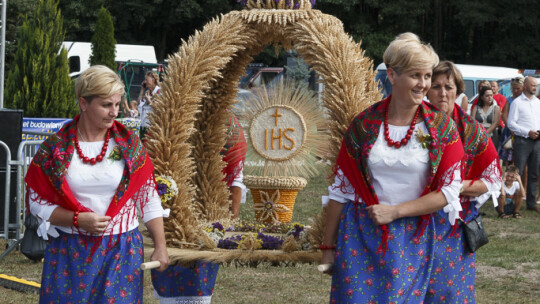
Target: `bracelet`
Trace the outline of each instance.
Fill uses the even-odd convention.
[[[78,219],[79,211],[77,210],[78,211],[74,211],[73,221],[73,225],[74,227],[79,228],[78,223]]]
[[[337,247],[335,245],[333,246],[329,246],[322,244],[319,247],[320,250],[333,250]]]

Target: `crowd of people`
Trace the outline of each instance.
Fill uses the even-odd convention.
[[[537,81],[532,77],[512,79],[512,95],[507,99],[500,94],[497,82],[480,82],[478,99],[473,101],[470,117],[463,108],[467,103],[463,78],[453,62],[441,61],[431,46],[422,42],[414,33],[403,33],[391,42],[383,56],[393,93],[356,116],[345,134],[334,170],[335,178],[322,202],[327,206],[321,263],[334,265],[327,272],[332,275],[330,302],[337,303],[475,303],[475,253],[466,247],[464,224],[479,217],[478,210],[490,197],[498,206],[499,218],[521,218],[520,209],[524,197],[527,209],[540,213],[536,200],[540,151],[540,100],[535,96]],[[81,113],[56,134],[45,141],[34,158],[26,176],[30,212],[39,219],[39,235],[49,241],[46,251],[40,296],[40,303],[59,302],[138,303],[142,301],[142,272],[138,268],[143,260],[143,248],[137,215],[141,216],[154,241],[155,250],[149,259],[159,261],[160,266],[152,275],[159,299],[165,302],[177,297],[192,300],[182,287],[187,282],[176,277],[199,279],[201,269],[216,276],[219,266],[209,263],[198,263],[188,267],[177,265],[166,270],[169,264],[162,221],[168,214],[162,207],[153,176],[153,166],[143,142],[149,123],[148,116],[160,92],[159,79],[155,72],[147,72],[138,101],[122,100],[124,86],[114,71],[102,66],[93,66],[77,78],[76,91]],[[236,118],[231,117],[227,129],[227,143],[222,152],[228,166],[223,170],[231,193],[231,215],[237,218],[241,196],[242,169],[246,146],[241,128]],[[125,110],[124,115],[142,119],[140,139],[116,120],[121,102]],[[209,283],[200,281],[201,286],[207,286],[206,302],[212,297]],[[500,163],[507,167],[503,175]]]

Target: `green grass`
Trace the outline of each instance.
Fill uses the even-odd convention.
[[[539,303],[540,291],[540,215],[529,211],[521,210],[523,219],[498,219],[491,202],[487,202],[480,211],[485,212],[484,222],[489,238],[489,243],[478,250],[476,279],[477,303],[484,304],[517,303]],[[282,267],[260,266],[256,268],[227,266],[220,268],[214,291],[213,303],[327,303],[329,298],[330,284],[330,277],[317,273],[315,265],[299,264],[293,267]],[[299,193],[294,210],[293,221],[307,223],[309,217],[318,213],[321,207],[321,195],[327,194],[326,173],[322,173],[320,177],[310,180],[307,187]],[[33,262],[27,259],[19,252],[13,252],[0,262],[0,273],[40,282],[42,264]],[[37,303],[37,295],[23,293],[0,287],[0,303]],[[144,303],[159,303],[154,299],[149,273],[145,272]],[[240,216],[244,219],[253,219],[252,201],[248,193],[248,202],[241,206]],[[0,239],[0,248],[4,248],[5,242]]]

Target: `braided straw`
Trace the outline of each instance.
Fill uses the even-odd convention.
[[[243,183],[248,187],[252,188],[265,189],[289,189],[300,190],[304,188],[307,184],[307,180],[303,178],[299,177],[274,177],[258,176],[254,176],[246,175],[243,179]]]
[[[305,10],[310,10],[314,2],[307,0],[243,0],[243,5],[248,9],[253,9],[286,10],[292,9]]]

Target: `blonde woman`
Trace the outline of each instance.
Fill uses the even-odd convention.
[[[345,135],[337,160],[335,182],[329,189],[329,196],[322,199],[328,205],[325,231],[321,248],[323,252],[321,263],[333,265],[330,303],[421,303],[425,298],[434,256],[434,223],[430,214],[445,207],[454,218],[459,213],[460,166],[463,150],[456,128],[448,116],[423,100],[431,84],[432,71],[439,61],[438,56],[430,46],[422,43],[417,36],[411,33],[405,33],[398,36],[387,48],[383,57],[392,89],[392,95],[368,108],[354,119]]]
[[[143,275],[139,268],[143,260],[143,248],[142,237],[138,229],[139,221],[137,215],[139,211],[155,244],[155,250],[149,259],[161,262],[160,272],[166,269],[169,261],[166,248],[162,217],[164,213],[154,180],[152,163],[139,139],[128,129],[116,121],[124,87],[116,73],[104,66],[96,65],[84,71],[76,81],[76,91],[81,113],[59,131],[44,142],[33,159],[25,179],[28,186],[29,209],[39,220],[38,235],[49,241],[45,253],[39,303],[142,303]]]
[[[144,140],[149,124],[148,116],[152,111],[154,100],[155,102],[154,98],[157,94],[161,94],[159,83],[159,78],[157,73],[153,71],[148,71],[145,76],[145,79],[142,84],[141,89],[139,96],[139,100],[138,111],[140,115],[141,124],[140,131],[140,138]]]

